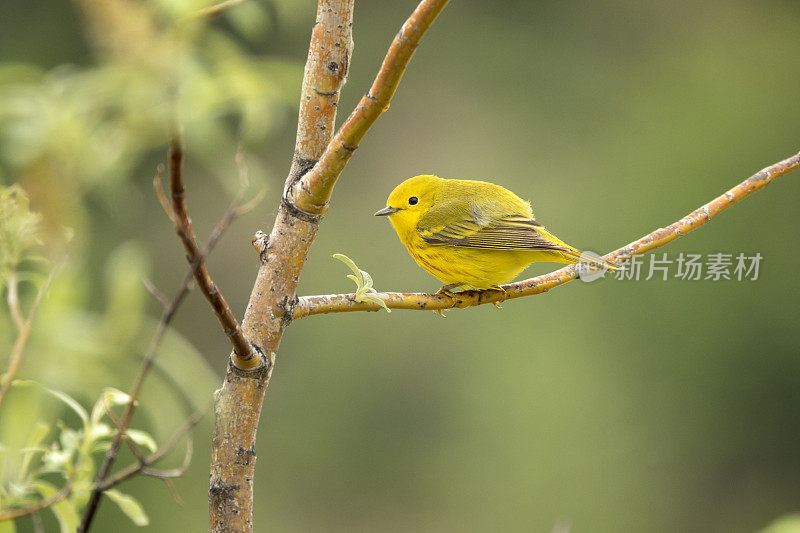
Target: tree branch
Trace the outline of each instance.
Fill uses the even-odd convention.
[[[246,337],[269,361],[267,367],[230,363],[222,389],[217,392],[209,496],[211,530],[215,532],[252,531],[253,501],[253,480],[255,472],[255,440],[262,404],[284,328],[290,321],[296,301],[296,287],[333,185],[350,155],[343,157],[329,155],[336,150],[331,140],[340,90],[346,79],[352,48],[351,32],[353,0],[318,0],[317,18],[312,34],[304,74],[294,155],[285,186],[283,199],[269,237],[258,234],[254,244],[258,250],[262,261],[242,324]],[[385,103],[376,109],[373,99],[356,109],[343,127],[342,138],[357,143],[387,104],[420,37],[445,2],[424,0],[389,51],[383,68],[370,93],[383,99]],[[312,169],[326,180],[300,181]],[[296,196],[309,185],[320,190],[305,197]]]
[[[183,148],[180,141],[173,139],[170,143],[168,162],[173,212],[176,232],[180,237],[186,251],[189,262],[193,264],[197,262],[194,272],[194,276],[199,288],[211,306],[233,347],[234,352],[233,356],[239,366],[251,366],[260,364],[258,355],[246,339],[238,322],[222,294],[218,289],[209,274],[199,245],[194,234],[191,221],[185,202],[185,191],[183,177]]]
[[[159,461],[166,455],[175,448],[179,440],[189,432],[202,418],[206,412],[196,412],[191,415],[182,426],[170,438],[166,443],[157,450],[136,463],[132,464],[109,477],[97,486],[101,492],[117,486],[124,481],[148,468]],[[192,447],[187,441],[187,450],[183,465],[174,470],[185,470],[188,466],[186,456],[191,459]],[[173,470],[164,472],[171,473]],[[162,475],[157,477],[166,477]]]
[[[287,197],[291,203],[306,213],[320,215],[325,213],[336,181],[367,131],[384,111],[388,110],[393,95],[422,37],[449,0],[423,0],[404,24],[394,39],[370,90],[364,95],[356,108],[351,114],[328,145],[319,162],[300,180],[300,186],[291,187],[287,192]]]
[[[634,256],[643,254],[660,247],[711,221],[716,215],[769,184],[774,179],[800,167],[800,153],[765,168],[710,202],[665,228],[661,228],[605,256],[611,262],[624,263]],[[375,293],[390,309],[430,310],[442,310],[454,308],[463,308],[543,293],[576,278],[577,269],[573,264],[550,273],[502,286],[506,291],[506,295],[498,291],[467,291],[456,293],[454,298],[444,294],[406,293]],[[354,293],[300,297],[291,318],[296,319],[319,314],[360,311],[379,311],[381,306],[368,302],[356,302]]]

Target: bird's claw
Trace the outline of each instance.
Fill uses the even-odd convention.
[[[457,295],[450,290],[456,287],[455,285],[445,285],[440,288],[435,294],[438,295],[444,295],[449,297],[453,299],[456,299]]]
[[[502,293],[502,297],[500,301],[496,301],[490,302],[498,309],[502,309],[502,307],[499,303],[505,301],[506,298],[507,300],[508,295],[507,291],[503,288],[499,286],[493,286],[486,290],[498,291]]]
[[[457,287],[456,285],[444,285],[434,294],[446,296],[450,298],[454,301],[458,300],[457,299],[457,295],[450,290]],[[449,309],[439,309],[434,311],[439,314],[443,318],[447,318],[445,312]]]

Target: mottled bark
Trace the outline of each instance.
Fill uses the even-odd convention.
[[[242,325],[243,332],[260,356],[260,367],[257,361],[239,368],[231,362],[222,388],[215,395],[215,417],[209,497],[211,530],[215,532],[250,532],[253,528],[253,480],[255,472],[255,440],[262,404],[283,330],[290,317],[298,280],[310,246],[317,232],[319,218],[307,215],[284,200],[281,205],[267,245]],[[352,18],[353,0],[319,0],[316,21],[312,33],[308,59],[305,67],[294,156],[286,185],[287,190],[313,166],[326,147],[333,133],[339,92],[346,79],[352,48]]]

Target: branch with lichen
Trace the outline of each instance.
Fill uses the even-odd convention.
[[[605,259],[613,263],[622,264],[637,255],[641,255],[667,244],[711,221],[715,216],[755,192],[767,186],[772,180],[800,167],[800,153],[765,168],[718,197],[665,228],[660,228],[629,244],[606,255]],[[371,296],[381,299],[389,309],[428,310],[441,310],[469,307],[543,293],[577,278],[577,268],[573,264],[550,273],[502,286],[506,293],[494,290],[484,291],[471,290],[453,294],[399,293],[376,293]],[[296,319],[319,314],[361,311],[376,311],[384,307],[375,303],[356,299],[354,294],[333,294],[300,297],[291,318]]]

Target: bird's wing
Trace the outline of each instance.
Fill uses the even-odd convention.
[[[469,248],[507,250],[548,251],[571,252],[570,248],[552,235],[540,224],[533,219],[522,215],[510,214],[492,217],[486,217],[472,209],[452,209],[447,209],[448,217],[436,212],[428,213],[420,219],[417,230],[422,240],[432,245],[445,245]],[[464,213],[453,218],[453,212]]]

